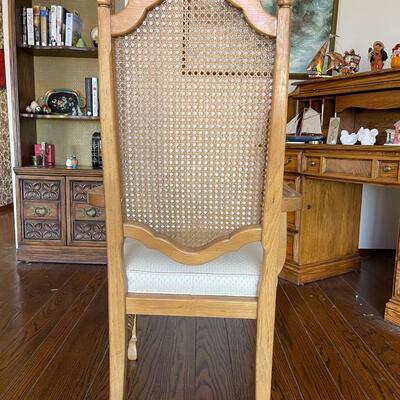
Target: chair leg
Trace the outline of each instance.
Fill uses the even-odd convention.
[[[272,366],[274,332],[276,293],[277,279],[276,276],[274,280],[276,284],[269,286],[271,290],[263,296],[263,299],[259,299],[258,309],[257,324],[256,353],[256,400],[271,400],[271,394]]]
[[[137,315],[128,315],[128,329],[129,329],[131,333],[131,337],[129,341],[128,348],[128,359],[131,361],[136,361],[137,359]]]
[[[125,308],[123,307],[118,307],[117,304],[110,304],[113,302],[109,302],[109,341],[110,375],[110,400],[124,400],[125,398],[126,371],[127,357],[127,332]]]

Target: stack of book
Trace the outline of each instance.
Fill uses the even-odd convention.
[[[99,117],[99,82],[97,77],[85,77],[85,84],[86,106],[86,115],[88,116]]]
[[[37,46],[75,46],[82,35],[82,22],[80,16],[75,12],[68,12],[63,6],[52,5],[50,8],[43,6],[36,5],[30,8],[22,8],[21,13],[21,39],[22,45]]]

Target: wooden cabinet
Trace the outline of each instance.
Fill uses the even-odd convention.
[[[55,169],[27,167],[16,168],[17,187],[18,191],[17,200],[18,240],[17,259],[24,261],[95,263],[106,263],[106,237],[104,208],[92,207],[87,204],[87,191],[102,185],[101,171],[90,169],[84,169],[75,171],[59,168]]]

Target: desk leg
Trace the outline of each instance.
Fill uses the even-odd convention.
[[[362,190],[362,185],[350,183],[345,183],[316,179],[302,176],[303,208],[297,216],[296,229],[288,229],[288,245],[287,258],[280,277],[298,284],[302,284],[319,280],[360,269],[360,259],[358,247]]]
[[[386,320],[400,326],[400,228],[398,237],[397,246],[396,261],[394,273],[393,286],[392,297],[386,305],[385,312],[385,320]]]

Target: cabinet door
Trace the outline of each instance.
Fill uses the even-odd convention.
[[[68,228],[67,233],[69,245],[80,246],[95,246],[104,247],[106,239],[105,216],[105,211],[103,208],[93,207],[87,203],[87,192],[96,187],[102,185],[102,179],[79,177],[67,177],[67,210]]]
[[[66,245],[65,211],[65,177],[21,176],[17,176],[18,190],[18,232],[19,242],[24,244],[53,245]]]

